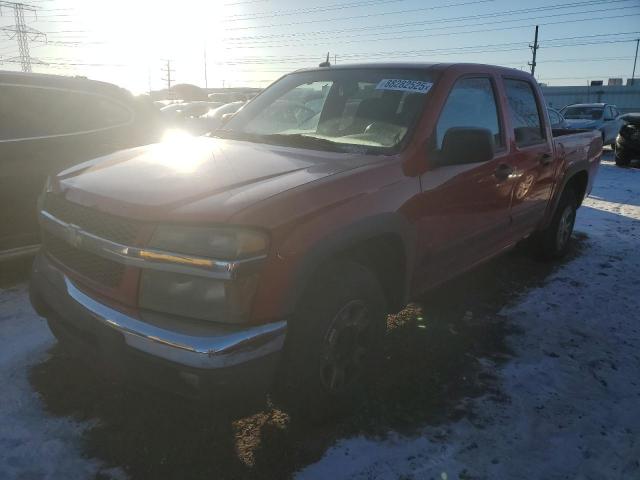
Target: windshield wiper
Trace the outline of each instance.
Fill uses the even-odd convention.
[[[341,143],[322,138],[301,134],[257,134],[231,130],[217,130],[211,135],[221,138],[250,141],[256,143],[265,143],[277,145],[317,149],[339,152],[345,152],[346,146]]]
[[[265,135],[259,135],[260,140],[266,143],[296,147],[319,148],[325,150],[336,151],[341,152],[345,151],[345,146],[341,143],[318,137],[301,134],[269,134]]]

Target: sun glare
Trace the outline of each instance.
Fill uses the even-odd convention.
[[[194,172],[211,156],[211,147],[205,138],[192,136],[183,130],[175,129],[171,129],[164,134],[161,142],[155,145],[148,154],[146,160],[150,163],[165,167],[177,173],[184,174],[189,174]]]

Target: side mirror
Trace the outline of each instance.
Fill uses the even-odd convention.
[[[491,131],[488,129],[469,127],[453,127],[447,130],[442,143],[442,147],[439,152],[437,165],[456,165],[485,162],[493,158],[495,149],[494,137]]]

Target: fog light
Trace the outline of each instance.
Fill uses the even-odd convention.
[[[258,283],[257,274],[251,275],[230,280],[224,280],[153,270],[144,270],[141,278],[139,298],[139,306],[145,309],[183,317],[226,323],[240,323],[246,321]]]

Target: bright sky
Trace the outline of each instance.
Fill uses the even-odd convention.
[[[24,14],[27,26],[46,34],[46,39],[34,36],[30,46],[35,72],[81,75],[115,83],[138,93],[166,86],[162,70],[165,59],[170,59],[175,83],[192,83],[205,87],[204,58],[206,49],[208,86],[266,86],[285,72],[320,63],[329,51],[341,63],[379,61],[465,61],[497,64],[526,69],[532,55],[528,46],[533,40],[535,23],[540,25],[537,79],[552,85],[584,85],[589,80],[631,76],[636,45],[634,40],[640,36],[640,0],[536,0],[525,2],[506,0],[327,0],[184,0],[171,2],[140,0],[24,0],[35,10],[27,9]],[[0,31],[0,69],[19,70],[17,41],[9,30]],[[14,25],[13,9],[1,7],[0,29]],[[640,64],[635,75],[640,77]]]

